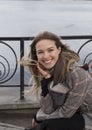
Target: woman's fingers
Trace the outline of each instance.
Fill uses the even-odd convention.
[[[37,67],[42,76],[45,77],[48,73],[48,71],[47,71],[42,68],[41,67],[38,62]]]
[[[36,120],[32,119],[32,127],[35,127],[35,121]]]

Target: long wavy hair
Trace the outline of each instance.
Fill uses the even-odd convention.
[[[37,58],[36,51],[36,44],[40,41],[46,39],[55,41],[55,44],[57,48],[61,47],[61,54],[60,52],[58,61],[55,66],[53,75],[55,76],[53,76],[54,80],[53,78],[55,85],[58,82],[64,82],[65,78],[66,80],[67,73],[68,75],[70,65],[76,61],[80,61],[78,60],[80,59],[77,53],[72,50],[65,44],[63,44],[61,37],[60,37],[53,33],[47,31],[43,31],[45,32],[40,33],[35,37],[30,46],[30,51],[28,57],[28,59],[27,60],[21,59],[21,64],[24,65],[28,66],[29,69],[34,77],[35,80],[38,87],[40,84],[40,79],[41,77],[37,68],[36,64],[38,60]]]

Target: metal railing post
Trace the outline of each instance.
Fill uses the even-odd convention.
[[[20,100],[23,100],[24,98],[24,67],[20,65]],[[24,41],[23,38],[20,42],[20,60],[24,55]]]

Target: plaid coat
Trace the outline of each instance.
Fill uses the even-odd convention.
[[[79,67],[78,63],[74,63],[70,68],[70,72],[67,78],[66,83],[67,87],[62,87],[62,84],[59,83],[59,84],[53,87],[53,83],[54,82],[50,83],[49,90],[49,95],[48,93],[46,97],[41,96],[41,102],[40,100],[41,106],[41,107],[37,113],[36,118],[39,120],[54,118],[61,118],[63,117],[68,118],[72,116],[77,110],[80,106],[85,120],[85,129],[88,130],[92,130],[92,79],[88,72],[83,69]],[[64,104],[60,106],[60,99],[61,101],[60,93],[67,93],[67,97]],[[52,100],[53,99],[53,95],[51,95],[51,91],[55,92],[57,94],[56,99]],[[57,106],[58,106],[57,109],[53,109],[56,107],[52,105],[54,104],[55,105],[54,101],[55,101]],[[58,105],[59,103],[59,107]]]

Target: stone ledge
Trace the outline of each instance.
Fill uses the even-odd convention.
[[[11,100],[9,103],[9,101],[6,103],[4,103],[0,104],[0,110],[14,109],[26,109],[31,108],[32,109],[39,108],[39,104],[38,103],[34,103],[30,101],[24,100],[19,100],[15,101],[11,102]]]

